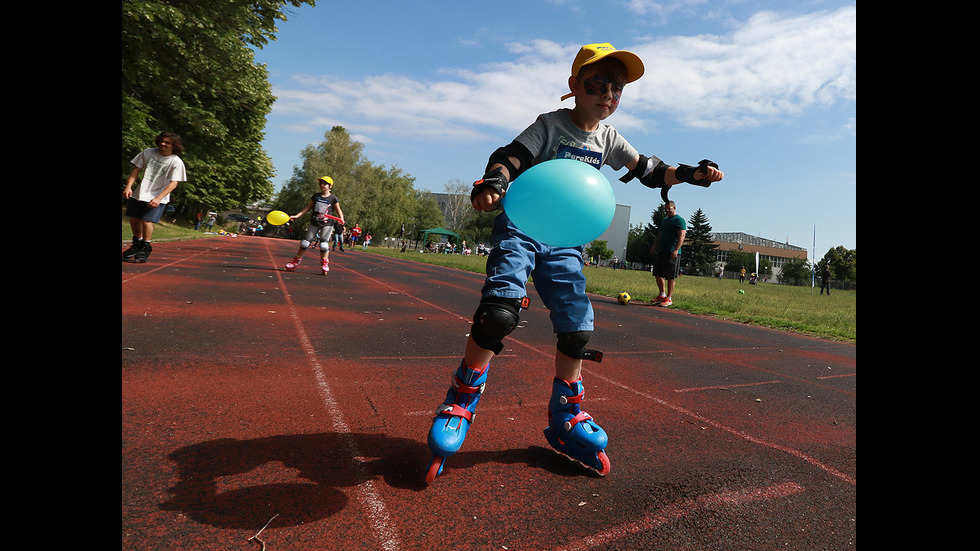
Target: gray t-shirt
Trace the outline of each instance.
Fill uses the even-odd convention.
[[[570,109],[564,108],[540,116],[515,139],[522,144],[533,154],[533,165],[547,160],[568,158],[582,161],[598,169],[605,163],[616,171],[638,157],[637,151],[612,126],[600,123],[597,129],[591,132],[582,130],[573,123],[568,114]],[[660,159],[654,159],[655,165]]]

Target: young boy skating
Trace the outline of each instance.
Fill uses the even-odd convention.
[[[492,234],[494,247],[487,260],[487,276],[462,358],[444,403],[439,406],[427,439],[434,456],[426,477],[429,483],[443,470],[445,459],[461,447],[487,378],[490,359],[502,350],[502,341],[518,324],[520,311],[528,305],[525,287],[529,277],[533,276],[535,287],[549,313],[558,342],[545,437],[556,451],[605,476],[611,469],[606,452],[607,433],[581,407],[584,389],[581,373],[583,359],[601,360],[601,353],[587,348],[593,328],[593,308],[585,292],[582,247],[552,247],[530,238],[512,224],[505,211],[494,219]],[[723,174],[712,161],[704,160],[696,167],[682,165],[671,167],[656,157],[641,156],[613,127],[602,122],[617,110],[626,84],[641,78],[645,68],[636,54],[616,49],[607,43],[583,45],[573,62],[568,84],[570,92],[560,99],[574,97],[575,107],[542,114],[511,143],[492,152],[483,178],[475,183],[471,195],[472,206],[481,211],[495,211],[511,182],[532,165],[558,158],[591,159],[594,167],[605,164],[616,170],[626,167],[629,171],[621,180],[625,182],[637,178],[646,187],[666,189],[681,182],[704,186],[722,179]]]

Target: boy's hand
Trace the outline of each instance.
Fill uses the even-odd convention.
[[[480,192],[475,194],[471,197],[471,201],[473,208],[479,211],[489,212],[498,208],[501,196],[501,195],[491,188],[487,188]]]
[[[476,210],[485,211],[491,211],[497,209],[501,198],[508,187],[509,181],[500,168],[496,167],[488,172],[482,179],[474,182],[471,194],[471,203]]]
[[[719,181],[723,179],[724,174],[719,168],[717,164],[704,158],[699,164],[698,171],[694,173],[696,179],[700,173],[704,173],[706,177],[702,178],[712,182]]]
[[[711,182],[720,181],[723,177],[723,172],[719,170],[718,164],[707,159],[703,159],[696,168],[688,165],[679,164],[675,171],[675,176],[677,180],[699,186],[704,187],[709,187]]]

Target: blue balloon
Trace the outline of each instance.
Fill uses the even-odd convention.
[[[507,193],[502,200],[503,209],[515,225],[528,236],[544,244],[561,247],[573,247],[586,244],[602,234],[611,223],[615,213],[615,196],[607,178],[597,169],[581,161],[569,159],[554,159],[537,164],[528,169],[513,181]]]

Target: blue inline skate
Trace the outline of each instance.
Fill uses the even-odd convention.
[[[475,417],[475,408],[485,387],[489,364],[480,368],[467,367],[462,361],[454,374],[452,384],[448,390],[445,402],[436,409],[436,415],[428,435],[428,446],[434,454],[426,476],[426,482],[430,483],[442,472],[446,458],[457,452],[463,443],[467,432]]]
[[[556,452],[567,457],[604,476],[609,472],[611,467],[609,459],[603,450],[607,444],[607,436],[604,430],[595,423],[589,414],[581,410],[580,405],[585,393],[581,377],[575,381],[569,382],[556,377],[553,382],[553,389],[548,409],[549,425],[543,430],[547,440]]]

